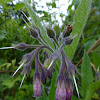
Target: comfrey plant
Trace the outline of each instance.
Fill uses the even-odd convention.
[[[22,51],[28,48],[36,48],[33,51],[24,55],[20,63],[20,65],[17,69],[12,76],[16,76],[14,75],[19,71],[22,66],[23,68],[22,72],[24,75],[22,81],[19,88],[21,88],[23,82],[26,75],[28,76],[30,73],[33,60],[35,57],[35,72],[33,76],[33,90],[34,96],[38,98],[38,97],[42,96],[42,93],[43,89],[42,84],[46,85],[47,77],[51,79],[52,77],[52,72],[53,72],[57,69],[54,66],[54,61],[56,61],[60,58],[62,59],[59,73],[57,80],[57,86],[56,91],[55,100],[71,100],[73,93],[73,81],[74,81],[78,96],[79,98],[79,94],[77,84],[75,78],[76,74],[74,73],[78,72],[76,67],[75,66],[68,58],[63,49],[64,46],[69,45],[73,42],[73,40],[76,36],[76,35],[73,37],[70,35],[73,29],[73,25],[68,25],[60,35],[58,39],[56,37],[56,33],[52,28],[46,27],[47,33],[50,38],[53,42],[55,46],[55,48],[51,48],[45,41],[45,40],[41,35],[41,30],[33,23],[29,20],[29,21],[31,25],[30,25],[23,19],[24,21],[28,26],[30,33],[31,37],[36,39],[42,44],[40,45],[31,45],[23,43],[23,42],[18,44],[11,47],[6,47],[0,48],[1,49],[7,49],[11,48],[15,49],[22,50]],[[44,54],[46,55],[46,58],[44,62],[44,65],[40,62],[39,57],[39,53],[41,49],[43,49],[46,48],[47,50]],[[48,49],[51,53],[48,54]],[[26,17],[27,19],[27,16],[23,13]],[[48,67],[47,65],[48,63]]]

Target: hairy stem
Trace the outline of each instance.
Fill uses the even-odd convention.
[[[54,37],[53,39],[59,48],[59,45],[56,39]]]

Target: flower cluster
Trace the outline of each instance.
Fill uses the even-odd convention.
[[[0,48],[1,49],[7,49],[11,48],[15,49],[22,50],[22,51],[28,48],[36,48],[33,51],[24,55],[20,63],[20,65],[17,69],[12,76],[14,76],[22,66],[23,68],[22,72],[24,75],[22,81],[20,85],[20,89],[21,87],[23,82],[26,75],[28,76],[30,73],[33,60],[35,57],[35,72],[33,76],[33,90],[34,96],[38,98],[38,97],[42,96],[42,92],[43,88],[42,85],[44,84],[45,86],[47,79],[47,77],[51,79],[52,77],[52,71],[53,73],[56,69],[54,67],[54,61],[59,60],[57,59],[62,58],[61,64],[58,77],[57,80],[57,84],[55,100],[71,100],[73,93],[73,85],[72,78],[73,78],[77,92],[79,98],[78,86],[77,88],[77,86],[75,78],[75,72],[78,72],[77,69],[68,58],[63,49],[64,46],[66,45],[70,45],[75,37],[77,36],[71,37],[70,35],[73,29],[73,25],[68,25],[60,35],[58,39],[56,37],[56,33],[52,28],[46,27],[47,33],[50,39],[54,42],[56,50],[55,50],[49,46],[48,45],[43,38],[41,34],[41,30],[34,24],[29,21],[31,24],[32,25],[28,25],[26,21],[23,19],[24,21],[28,26],[30,33],[31,37],[36,39],[43,45],[32,45],[26,44],[22,42],[16,45],[14,45],[11,47],[6,47]],[[41,49],[45,48],[47,49],[52,53],[49,56],[47,52],[43,53],[46,55],[46,58],[44,62],[44,65],[40,62],[39,57],[39,53]]]

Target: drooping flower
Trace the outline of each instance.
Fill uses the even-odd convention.
[[[49,70],[53,63],[53,62],[59,58],[60,54],[59,52],[56,52],[52,54],[50,58],[51,60],[50,64],[47,69],[48,70]]]
[[[34,96],[38,98],[38,97],[42,96],[42,84],[40,74],[39,72],[35,72],[33,79],[34,83],[33,81],[33,90]]]
[[[20,50],[24,50],[28,48],[27,46],[29,46],[25,43],[22,42],[16,45],[13,44],[12,47],[4,47],[0,48],[1,49],[10,49],[11,48]]]
[[[26,75],[29,75],[31,68],[31,62],[27,62],[29,63],[25,65],[23,69],[22,74],[24,74],[23,78],[20,85],[19,90],[21,87],[23,82]]]
[[[62,50],[62,62],[59,75],[57,80],[57,84],[56,95],[56,99],[54,100],[71,100],[73,94],[73,90],[72,85],[73,87],[72,83],[72,79],[70,77],[68,69],[65,58],[64,52]]]
[[[65,80],[63,75],[59,75],[57,81],[57,86],[56,93],[55,100],[66,100],[66,89]]]
[[[26,74],[28,76],[30,74],[31,66],[31,62],[28,62],[26,65],[26,67],[25,65],[22,71],[22,74]]]
[[[20,65],[17,69],[12,76],[13,77],[23,65],[31,60],[33,56],[34,52],[33,50],[31,53],[28,53],[24,55],[20,63]]]

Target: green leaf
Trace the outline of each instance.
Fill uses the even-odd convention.
[[[50,92],[48,96],[49,98],[49,100],[55,100],[55,96],[56,84],[57,76],[58,74],[56,70],[54,73],[53,71],[53,76],[51,81]]]
[[[86,99],[84,100],[91,100],[92,95],[93,97],[94,92],[100,89],[100,80],[99,80],[95,82],[90,85],[87,89],[86,95]]]
[[[76,35],[77,34],[79,35],[74,39],[73,43],[69,46],[66,46],[64,49],[64,50],[67,54],[70,60],[71,59],[72,59],[76,49],[77,45],[78,45],[81,34],[86,23],[90,9],[91,4],[92,0],[81,0],[81,1],[78,7],[77,8],[76,12],[75,13],[73,23],[74,23],[73,28],[72,36]]]
[[[15,66],[16,60],[16,58],[12,60],[12,66]]]
[[[0,65],[0,70],[1,68],[6,66],[6,68],[9,68],[11,65],[11,63],[7,63]]]
[[[11,2],[11,0],[0,0],[0,4],[3,4],[7,2]]]
[[[25,5],[31,18],[33,23],[36,23],[34,24],[40,28],[42,37],[44,38],[46,42],[50,47],[54,48],[54,46],[52,42],[48,36],[47,35],[45,27],[43,27],[41,21],[40,23],[40,18],[36,15],[34,11],[27,0],[24,0]]]
[[[92,40],[88,40],[85,44],[84,42],[84,46],[86,50],[87,51],[88,51],[90,47],[94,44],[96,40],[94,39],[90,39]]]
[[[92,98],[99,100],[100,100],[99,94],[95,92],[92,96]]]
[[[52,4],[52,8],[56,8],[56,3],[54,1]]]
[[[11,66],[11,63],[7,63],[7,67],[6,65],[7,69]]]
[[[7,79],[2,82],[2,85],[5,85],[8,89],[9,87],[9,89],[13,87],[14,83],[19,80],[21,79],[19,78],[13,79],[15,78],[11,79],[12,78],[8,79]]]
[[[85,50],[84,49],[84,53],[83,60],[81,69],[82,79],[82,88],[83,96],[85,99],[87,89],[88,87],[93,81],[92,66],[91,68],[90,61],[88,55],[87,55]]]
[[[24,7],[24,4],[22,3],[17,3],[15,6],[14,10],[18,10],[23,7]]]
[[[82,100],[73,95],[72,98],[72,100]]]

